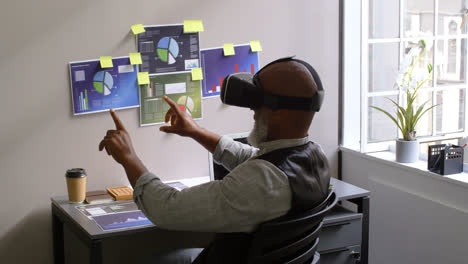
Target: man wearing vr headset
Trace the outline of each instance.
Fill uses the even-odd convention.
[[[170,126],[161,126],[160,131],[193,138],[213,154],[214,159],[231,172],[222,180],[214,181],[179,191],[161,182],[156,175],[148,171],[135,152],[128,133],[114,111],[110,111],[116,126],[116,130],[109,130],[99,146],[99,150],[106,149],[107,153],[123,166],[134,189],[134,199],[138,206],[153,223],[162,228],[177,230],[217,232],[216,237],[210,246],[203,250],[195,249],[168,254],[159,258],[157,263],[190,263],[198,255],[194,263],[244,263],[248,251],[251,234],[259,224],[279,217],[306,211],[315,207],[327,196],[330,178],[328,161],[319,145],[308,140],[308,131],[314,115],[320,109],[324,93],[320,79],[315,70],[306,62],[289,57],[274,61],[261,69],[257,74],[240,73],[228,75],[223,82],[220,96],[223,103],[236,106],[251,108],[254,112],[255,125],[248,138],[250,146],[234,141],[227,137],[218,135],[198,126],[187,113],[179,109],[171,99],[163,97],[171,107],[164,120],[172,122]]]

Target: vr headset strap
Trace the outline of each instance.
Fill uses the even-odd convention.
[[[323,90],[318,92],[312,97],[307,98],[305,97],[297,97],[289,96],[277,95],[270,93],[264,92],[264,100],[263,105],[273,110],[283,109],[300,110],[305,111],[318,112],[322,103],[323,99]]]

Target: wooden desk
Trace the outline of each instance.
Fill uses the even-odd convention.
[[[128,229],[104,231],[92,220],[86,216],[75,207],[81,205],[69,202],[67,196],[51,197],[53,233],[54,264],[64,263],[64,224],[88,247],[90,254],[90,263],[94,264],[98,264],[102,263],[102,244],[105,239],[118,236],[126,236],[142,232],[146,232],[159,229],[153,225]],[[337,194],[340,201],[349,201],[357,205],[359,213],[363,213],[363,218],[361,254],[361,263],[368,264],[368,258],[369,217],[369,196],[370,192],[339,180],[332,178],[331,183]],[[189,186],[195,185],[209,180],[209,177],[201,177],[193,179],[183,180],[180,181]],[[116,204],[130,201],[117,201]]]

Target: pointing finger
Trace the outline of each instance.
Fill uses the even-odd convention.
[[[162,97],[164,98],[166,102],[170,105],[171,109],[178,115],[182,114],[181,113],[181,111],[175,102],[168,97],[166,96]]]
[[[121,130],[126,131],[126,130],[123,124],[113,109],[110,109],[110,113],[112,117],[115,124],[117,130]]]

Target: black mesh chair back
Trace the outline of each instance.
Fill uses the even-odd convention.
[[[330,191],[326,199],[318,206],[304,213],[277,219],[261,224],[254,233],[249,252],[247,263],[252,264],[294,264],[311,263],[314,257],[319,241],[319,235],[322,225],[322,221],[324,217],[336,204],[338,200],[335,191]]]

